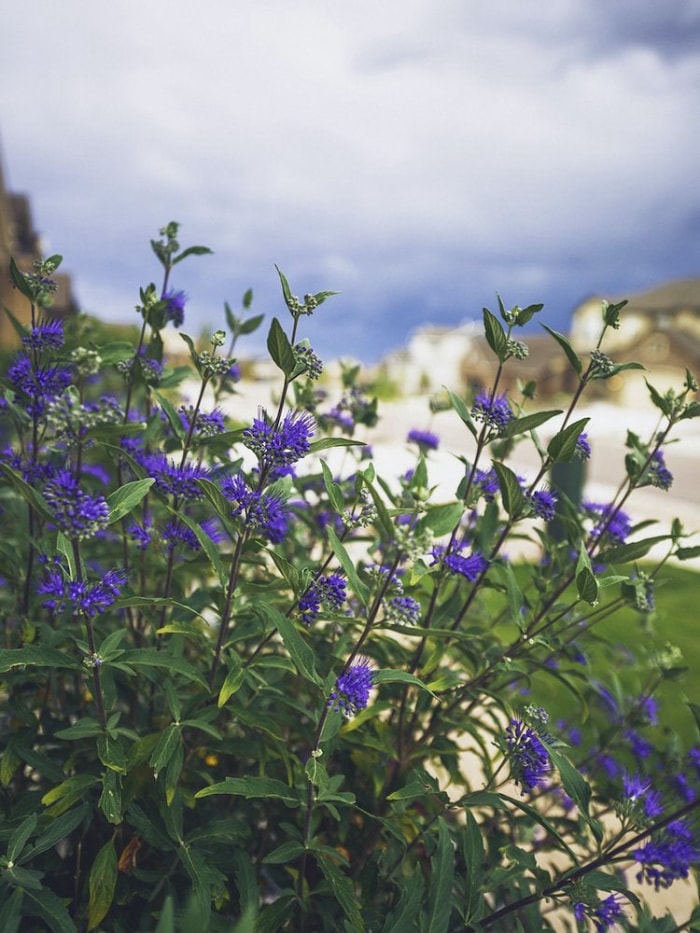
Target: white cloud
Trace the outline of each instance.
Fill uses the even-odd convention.
[[[66,255],[87,304],[120,313],[128,294],[157,272],[148,256],[147,239],[170,217],[183,221],[183,242],[208,242],[218,255],[183,274],[204,318],[252,283],[270,307],[277,296],[273,262],[301,280],[297,288],[337,287],[360,318],[347,325],[358,348],[375,355],[378,341],[369,337],[379,312],[386,317],[380,338],[391,345],[400,341],[406,313],[391,315],[410,298],[415,313],[463,315],[472,309],[468,294],[527,289],[572,304],[585,293],[607,287],[635,288],[645,276],[662,278],[692,269],[688,245],[678,241],[700,212],[699,195],[693,193],[698,132],[695,116],[700,59],[684,39],[697,28],[698,3],[686,2],[673,11],[648,0],[637,0],[629,26],[607,4],[562,0],[544,7],[534,0],[493,0],[488,4],[389,0],[383,4],[272,0],[249,3],[126,0],[110,8],[84,0],[58,6],[51,0],[32,0],[2,13],[8,53],[0,63],[0,103],[7,174],[15,186],[31,189],[38,223]],[[512,301],[538,300],[529,293]]]

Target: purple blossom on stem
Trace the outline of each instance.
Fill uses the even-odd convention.
[[[329,697],[328,706],[337,712],[341,712],[349,718],[367,707],[373,683],[373,670],[371,660],[361,657],[337,678],[336,685]]]
[[[551,522],[554,518],[556,513],[557,495],[551,490],[545,489],[533,491],[529,497],[535,516],[547,522]]]
[[[413,429],[407,434],[407,442],[417,444],[421,451],[437,450],[439,446],[439,439],[437,435],[427,430]]]
[[[574,452],[574,458],[583,461],[589,460],[591,455],[591,448],[587,433],[583,433],[579,434]]]
[[[154,452],[137,454],[137,460],[149,476],[154,477],[156,489],[164,495],[171,494],[177,498],[192,500],[199,499],[203,495],[196,481],[208,477],[209,471],[205,468],[189,462],[179,465],[169,459],[163,451]]]
[[[493,468],[487,471],[483,471],[477,467],[475,473],[473,483],[475,488],[477,488],[488,502],[492,502],[499,490],[499,485],[497,475]]]
[[[172,322],[175,328],[181,327],[184,322],[184,312],[187,299],[187,294],[183,291],[168,290],[162,296],[162,300],[166,303],[164,311],[166,323]]]
[[[444,565],[453,573],[462,575],[470,582],[474,582],[488,568],[488,561],[479,552],[472,552],[469,556],[465,556],[460,552],[466,547],[466,542],[462,542],[449,553],[445,554],[445,548],[440,545],[434,546],[432,550],[433,558],[433,565],[442,559]]]
[[[288,530],[288,514],[283,501],[279,497],[250,489],[245,480],[239,473],[224,480],[221,485],[222,492],[234,505],[231,514],[232,518],[242,517],[246,525],[250,530],[268,537],[272,543],[277,544],[283,540]]]
[[[22,337],[22,343],[26,348],[41,351],[49,349],[58,349],[64,344],[64,334],[62,322],[56,318],[49,318],[31,329],[31,334]]]
[[[660,449],[654,452],[648,467],[648,478],[651,485],[664,490],[668,490],[671,486],[673,482],[673,475],[666,465],[663,453]]]
[[[580,902],[575,903],[573,908],[574,916],[577,921],[582,922],[588,917],[594,924],[596,933],[604,933],[616,925],[618,921],[623,920],[625,916],[623,909],[615,894],[610,894],[608,897],[594,906]]]
[[[692,833],[682,821],[676,820],[668,824],[657,838],[647,840],[643,846],[634,851],[633,857],[642,866],[636,877],[638,881],[645,880],[648,884],[653,884],[656,890],[669,887],[676,879],[688,877],[691,863],[696,862],[700,856],[700,852],[693,842]]]
[[[624,544],[632,528],[631,520],[628,514],[620,509],[615,509],[609,504],[601,504],[588,501],[583,503],[583,510],[596,521],[591,532],[591,537],[596,540],[600,539],[604,536],[605,540],[617,545]]]
[[[522,786],[522,795],[545,783],[547,775],[550,769],[549,756],[542,742],[536,732],[520,720],[511,717],[509,726],[505,730],[507,753],[511,768],[511,776],[515,783]]]
[[[51,597],[44,600],[44,606],[55,612],[60,612],[69,606],[73,613],[80,613],[90,618],[103,612],[115,603],[127,578],[125,570],[108,570],[101,580],[93,584],[89,584],[84,581],[68,580],[60,570],[49,570],[46,578],[37,588],[37,593]]]
[[[14,401],[19,403],[22,393],[29,398],[26,407],[27,413],[34,418],[39,418],[43,415],[46,404],[64,392],[71,382],[71,370],[66,367],[54,367],[50,366],[34,368],[30,359],[26,354],[20,353],[8,369],[8,377],[16,389]]]
[[[476,396],[471,412],[472,417],[477,421],[481,421],[495,430],[498,435],[504,434],[514,416],[506,399],[505,394],[491,398],[487,392],[483,391]]]
[[[308,412],[289,412],[277,428],[262,418],[256,418],[251,426],[245,429],[242,434],[242,440],[245,446],[255,453],[258,458],[261,469],[266,470],[295,463],[308,452],[315,427],[314,418]]]
[[[78,482],[68,470],[60,470],[44,485],[43,496],[53,513],[55,524],[68,538],[82,540],[92,537],[107,525],[109,520],[109,508],[103,496],[90,496],[80,489]]]
[[[300,598],[298,604],[302,620],[307,626],[316,621],[322,608],[333,611],[339,611],[346,598],[346,582],[339,574],[331,574],[327,576],[321,576],[314,580]]]

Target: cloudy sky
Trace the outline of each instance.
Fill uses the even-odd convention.
[[[565,331],[572,308],[591,293],[619,297],[675,277],[700,275],[700,124],[700,0],[332,0],[119,0],[110,4],[88,0],[7,0],[0,13],[0,142],[7,181],[13,190],[27,192],[48,249],[63,253],[83,307],[109,320],[134,320],[139,286],[158,279],[158,268],[147,242],[168,219],[181,222],[181,244],[205,243],[216,253],[181,265],[174,284],[189,292],[187,331],[220,325],[225,299],[235,308],[248,286],[255,292],[254,311],[285,316],[273,264],[283,268],[296,294],[328,288],[340,291],[308,324],[313,346],[324,355],[352,354],[371,363],[423,323],[450,325],[480,315],[483,304],[495,309],[497,291],[508,305],[544,301],[546,322]]]

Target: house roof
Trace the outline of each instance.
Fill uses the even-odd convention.
[[[669,281],[653,288],[636,293],[607,298],[614,303],[626,299],[628,303],[627,308],[631,310],[651,312],[668,311],[684,308],[695,308],[700,309],[700,277]],[[586,303],[596,298],[590,298]],[[601,296],[596,296],[599,301]]]

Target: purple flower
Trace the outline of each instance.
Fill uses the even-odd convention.
[[[203,437],[211,437],[224,432],[226,428],[225,423],[225,417],[221,408],[215,408],[212,412],[208,413],[198,411],[195,416],[195,410],[193,406],[186,407],[182,405],[179,411],[181,421],[185,429],[189,431],[194,418],[194,427],[197,433]]]
[[[19,401],[22,393],[30,399],[25,408],[32,418],[39,418],[43,415],[46,403],[61,395],[70,384],[71,380],[71,370],[66,367],[33,367],[32,362],[26,354],[20,353],[8,369],[8,377],[16,389],[15,402]]]
[[[522,794],[544,784],[550,768],[549,757],[544,745],[535,731],[520,720],[512,718],[509,725],[505,730],[507,753],[511,768],[511,776],[514,781],[522,786]]]
[[[608,504],[601,504],[590,502],[583,502],[583,509],[590,517],[596,520],[590,536],[597,540],[604,536],[606,541],[615,545],[624,544],[632,528],[631,519],[627,513]]]
[[[111,570],[106,573],[100,582],[90,585],[83,581],[69,580],[58,570],[48,571],[45,581],[38,586],[37,593],[51,597],[43,601],[45,606],[55,612],[61,612],[67,607],[71,607],[73,613],[81,613],[89,617],[103,612],[113,604],[119,596],[127,576],[125,570]]]
[[[472,417],[477,421],[481,421],[493,429],[498,436],[504,434],[514,416],[506,399],[506,395],[496,396],[492,399],[487,392],[483,391],[476,396],[471,412]]]
[[[556,510],[557,496],[552,490],[544,489],[533,491],[529,497],[535,516],[542,519],[547,522],[551,522],[555,518]]]
[[[279,497],[257,491],[251,490],[241,475],[237,474],[224,480],[221,485],[222,492],[234,505],[231,514],[233,518],[241,516],[248,528],[269,538],[272,543],[277,544],[283,540],[288,530],[288,514],[284,503]]]
[[[330,695],[328,706],[350,718],[357,712],[367,707],[373,683],[373,670],[371,661],[361,656],[355,663],[351,665],[337,678],[336,685]]]
[[[127,531],[131,537],[136,543],[139,550],[144,551],[148,548],[151,539],[150,526],[150,522],[145,522],[144,525],[134,522],[127,527]]]
[[[39,351],[50,349],[58,349],[64,344],[64,334],[62,322],[56,318],[49,318],[31,329],[30,335],[22,337],[22,342],[25,347]]]
[[[479,489],[487,502],[492,502],[499,490],[499,485],[497,475],[493,468],[487,471],[483,471],[477,468],[474,477],[474,484],[475,488]]]
[[[681,821],[677,820],[668,824],[657,838],[648,840],[643,846],[633,852],[633,857],[642,867],[636,877],[638,881],[645,880],[648,884],[653,884],[656,890],[669,887],[677,878],[688,878],[690,864],[698,860],[700,853],[694,843],[689,829]]]
[[[583,922],[588,917],[594,924],[596,933],[604,933],[616,925],[619,920],[623,920],[625,915],[616,894],[611,894],[595,906],[581,902],[575,903],[573,909],[575,919],[579,922]]]
[[[474,551],[467,558],[460,553],[466,545],[463,541],[461,544],[457,545],[451,553],[444,555],[444,548],[440,545],[433,547],[432,552],[435,564],[441,559],[451,572],[463,575],[470,582],[474,582],[488,568],[488,561],[480,554]]]
[[[346,584],[344,579],[335,573],[327,576],[321,576],[315,579],[299,599],[299,608],[302,620],[307,626],[316,621],[322,607],[332,611],[339,610],[346,598]]]
[[[419,622],[421,615],[421,606],[419,602],[410,596],[398,595],[387,601],[387,612],[388,620],[397,624],[410,625],[415,625]]]
[[[184,322],[184,311],[187,299],[187,294],[183,291],[179,291],[169,290],[162,295],[162,299],[166,304],[164,310],[166,323],[172,322],[175,328],[179,328]]]
[[[656,450],[652,455],[651,460],[647,469],[649,482],[656,487],[666,490],[670,488],[673,482],[673,474],[666,466],[662,450]]]
[[[206,468],[190,463],[179,465],[169,459],[163,451],[137,454],[137,460],[149,476],[154,477],[156,489],[164,495],[171,494],[177,498],[193,500],[201,498],[203,494],[197,483],[197,479],[208,478],[209,472]]]
[[[439,445],[439,439],[437,435],[429,431],[425,431],[417,429],[413,429],[408,433],[407,442],[417,444],[421,451],[437,450]]]
[[[253,424],[242,432],[243,444],[256,454],[262,470],[267,471],[273,468],[293,464],[304,456],[308,451],[315,426],[313,417],[308,412],[289,412],[277,428],[262,418],[254,419]]]
[[[43,496],[53,513],[55,525],[70,539],[84,540],[93,536],[107,525],[109,520],[109,508],[103,496],[90,496],[81,490],[77,481],[68,470],[60,470],[44,485]]]
[[[574,452],[574,458],[583,461],[589,460],[591,455],[591,449],[587,433],[579,434]]]

